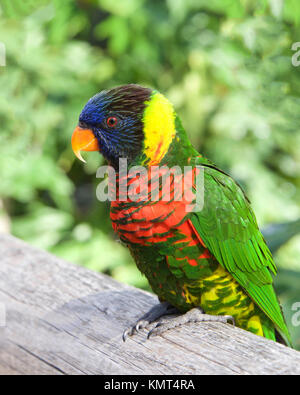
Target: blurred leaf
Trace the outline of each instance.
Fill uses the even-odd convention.
[[[300,301],[299,289],[300,279],[300,272],[292,270],[280,269],[277,276],[274,279],[274,285],[276,290],[280,296],[280,300],[282,305],[286,321],[291,333],[293,345],[296,348],[300,350],[300,325],[298,326],[293,325],[293,315],[295,314],[295,310],[293,308],[294,303],[299,303]]]
[[[18,218],[13,222],[12,231],[16,236],[25,240],[32,244],[40,247],[44,249],[48,249],[56,245],[61,238],[63,232],[65,232],[74,224],[74,220],[70,214],[51,208],[35,204],[30,207],[28,215]]]
[[[273,224],[266,227],[261,230],[272,253],[275,253],[279,248],[290,240],[295,235],[300,233],[300,219],[298,220],[286,223],[277,224]]]

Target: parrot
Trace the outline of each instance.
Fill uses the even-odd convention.
[[[110,216],[113,228],[122,243],[127,246],[138,268],[147,279],[152,290],[158,297],[160,303],[147,312],[123,333],[123,340],[152,325],[152,329],[148,331],[148,337],[160,335],[166,331],[193,322],[219,322],[233,325],[257,335],[292,347],[291,339],[282,310],[273,286],[273,277],[277,272],[271,253],[260,231],[249,200],[242,188],[233,178],[194,148],[171,102],[158,90],[134,84],[127,84],[104,90],[89,99],[79,116],[79,121],[73,133],[71,143],[74,154],[83,161],[81,151],[98,151],[115,172],[118,192],[121,184],[131,190],[131,194],[117,193],[115,199],[110,202]],[[187,191],[183,197],[177,194],[181,187]],[[196,203],[199,190],[202,200],[200,204]],[[163,316],[175,314],[172,319],[165,320]],[[122,161],[126,160],[127,172],[122,167]],[[141,168],[145,171],[138,174],[133,171]],[[169,191],[165,188],[168,174]]]

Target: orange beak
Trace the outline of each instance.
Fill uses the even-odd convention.
[[[74,130],[72,138],[72,148],[74,153],[81,161],[86,162],[82,157],[81,155],[81,151],[99,151],[99,145],[97,139],[91,129],[84,129],[78,126]]]

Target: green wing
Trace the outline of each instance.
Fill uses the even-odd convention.
[[[250,206],[249,201],[237,183],[229,176],[210,164],[205,164],[201,167],[204,171],[204,205],[201,211],[192,213],[190,218],[196,230],[208,248],[222,266],[228,270],[265,314],[269,317],[285,341],[290,345],[290,336],[279,303],[272,285],[273,281],[270,271],[276,274],[277,271],[271,254],[258,227],[255,216]]]

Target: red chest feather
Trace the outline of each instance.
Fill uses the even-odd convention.
[[[150,176],[150,170],[146,176],[144,175],[127,180],[127,185],[128,195],[125,201],[115,200],[111,205],[111,218],[113,227],[123,241],[131,243],[146,244],[166,241],[173,236],[177,232],[184,233],[191,241],[193,230],[186,219],[194,198],[193,187],[196,171],[195,169],[186,174],[171,174],[168,180],[164,179]],[[160,172],[164,173],[164,169],[161,167]]]

